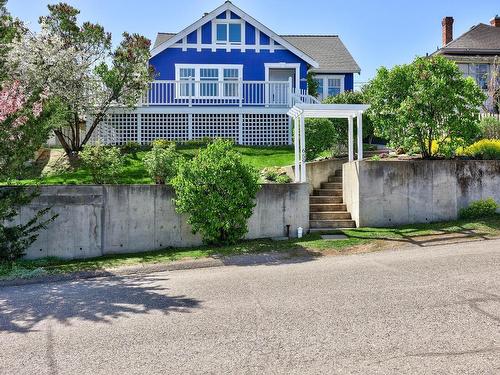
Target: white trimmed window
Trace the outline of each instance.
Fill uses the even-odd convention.
[[[344,91],[344,87],[345,75],[324,75],[316,74],[315,79],[318,84],[318,99],[322,100],[330,96],[336,96]]]
[[[219,22],[215,23],[216,31],[216,44],[242,44],[242,23],[239,21],[236,22],[227,22],[221,23]]]
[[[458,66],[462,73],[466,77],[472,77],[476,82],[482,90],[487,90],[490,77],[490,65],[481,63],[479,64],[467,64],[459,63]]]
[[[243,78],[243,65],[238,65],[234,64],[229,65],[199,64],[175,64],[176,76],[176,81],[191,81],[187,83],[180,82],[180,89],[177,90],[177,97],[182,98],[192,97],[195,98],[234,98],[239,96],[239,83]]]

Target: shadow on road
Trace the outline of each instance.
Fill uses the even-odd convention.
[[[153,312],[168,314],[173,312],[182,313],[189,313],[192,309],[200,307],[200,301],[181,295],[173,296],[168,294],[168,288],[158,285],[167,278],[140,275],[140,277],[115,277],[103,278],[73,282],[38,284],[19,287],[9,287],[0,289],[0,331],[23,333],[36,331],[36,324],[47,319],[53,319],[64,324],[70,325],[73,319],[96,322],[108,323],[117,318],[135,314],[145,314]]]

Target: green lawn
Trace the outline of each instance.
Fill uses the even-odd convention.
[[[151,263],[165,263],[183,259],[197,259],[223,255],[223,256],[266,252],[293,251],[308,252],[315,255],[343,253],[358,249],[360,245],[367,245],[365,251],[371,251],[384,248],[389,245],[416,244],[424,245],[452,239],[457,236],[469,238],[488,238],[500,236],[500,214],[483,220],[446,222],[438,223],[411,225],[393,228],[367,228],[351,229],[341,231],[349,238],[342,240],[322,240],[319,233],[310,234],[302,238],[285,241],[274,241],[270,239],[243,241],[237,245],[221,247],[200,246],[191,248],[178,248],[142,253],[116,255],[84,260],[62,260],[55,258],[48,258],[32,261],[22,260],[17,262],[11,271],[6,267],[0,266],[0,279],[9,279],[19,277],[31,277],[39,275],[68,273],[78,271],[110,269],[115,267]]]
[[[235,146],[236,150],[241,153],[244,161],[249,164],[260,170],[266,167],[277,166],[284,166],[293,164],[294,158],[294,150],[292,146],[257,147],[258,146]],[[57,184],[91,184],[92,182],[89,171],[81,167],[76,170],[54,173],[44,176],[40,176],[40,166],[35,166],[31,172],[30,178],[16,181],[16,183],[29,185],[37,183],[46,185]],[[146,151],[140,151],[135,158],[130,155],[125,155],[125,165],[118,178],[117,183],[122,184],[149,184],[153,182],[146,172],[144,168],[142,160],[145,155]],[[178,148],[178,152],[186,158],[192,158],[198,151],[200,146],[194,145],[183,145]]]

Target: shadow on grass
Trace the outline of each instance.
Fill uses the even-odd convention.
[[[64,324],[71,324],[71,319],[103,323],[109,323],[114,319],[139,314],[147,314],[153,312],[159,312],[165,314],[174,313],[188,313],[196,308],[200,308],[201,301],[182,295],[169,295],[168,290],[164,285],[169,279],[156,277],[142,276],[138,277],[113,277],[71,282],[39,284],[17,287],[0,288],[0,331],[25,333],[37,330],[35,325],[47,319],[53,319]]]
[[[448,243],[458,244],[478,240],[490,240],[492,235],[496,235],[500,234],[500,214],[495,216],[475,221],[460,221],[410,225],[393,228],[362,228],[349,230],[345,230],[344,233],[351,238],[390,241],[402,243],[406,243],[422,247],[436,246]]]

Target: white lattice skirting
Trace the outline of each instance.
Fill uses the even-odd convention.
[[[97,127],[93,134],[91,142],[100,141],[106,144],[120,145],[130,141],[134,141],[144,145],[150,144],[153,140],[158,139],[174,140],[179,142],[200,139],[206,137],[231,139],[241,145],[284,145],[291,144],[291,127],[288,115],[281,113],[217,113],[211,114],[189,113],[112,113]]]

